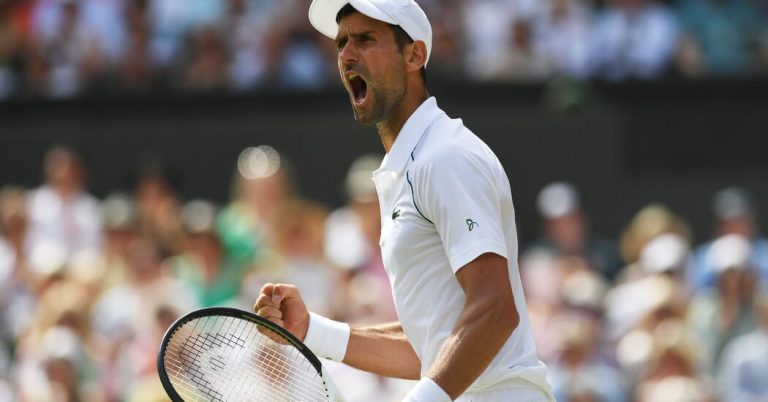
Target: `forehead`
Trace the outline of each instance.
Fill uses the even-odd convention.
[[[369,17],[359,12],[355,12],[341,18],[338,24],[337,38],[344,34],[364,32],[377,32],[390,29],[387,23]]]

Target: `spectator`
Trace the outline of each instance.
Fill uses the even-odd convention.
[[[131,352],[135,343],[148,328],[152,328],[158,309],[162,307],[169,308],[177,312],[187,312],[199,306],[195,297],[183,284],[169,276],[162,262],[162,257],[158,244],[145,237],[139,237],[132,240],[128,248],[128,256],[129,275],[126,281],[104,290],[96,299],[91,309],[90,326],[94,340],[100,345],[104,359],[101,363],[103,377],[101,383],[103,392],[108,399],[118,399],[132,390],[141,377],[140,372],[148,369],[132,360]]]
[[[272,147],[264,145],[256,147],[249,147],[242,151],[238,158],[238,163],[233,185],[233,198],[230,204],[222,213],[219,225],[220,236],[227,252],[240,254],[237,258],[251,258],[256,259],[269,258],[268,253],[275,247],[276,233],[285,207],[289,205],[291,200],[296,199],[287,161]]]
[[[691,75],[701,72],[713,76],[732,76],[744,74],[755,69],[754,50],[757,46],[759,21],[757,11],[750,0],[680,0],[678,11],[684,33],[683,42],[691,54],[682,61],[681,70]]]
[[[464,2],[462,9],[463,22],[462,22],[465,46],[465,71],[470,78],[478,80],[491,80],[503,75],[507,62],[507,50],[512,47],[513,30],[514,22],[520,17],[517,2],[510,0],[477,0]]]
[[[229,53],[220,32],[211,26],[190,33],[189,61],[185,63],[185,68],[181,84],[183,88],[193,91],[222,91],[228,88],[229,82],[227,67],[229,63]]]
[[[0,99],[5,99],[15,95],[20,88],[18,88],[19,80],[17,68],[21,61],[21,57],[22,51],[27,34],[25,26],[29,5],[21,4],[21,2],[11,2],[5,1],[0,6]]]
[[[182,210],[182,217],[188,238],[187,249],[179,255],[173,257],[167,262],[170,266],[173,275],[187,285],[192,293],[196,296],[199,304],[206,307],[211,306],[232,304],[238,297],[240,293],[240,284],[243,273],[243,266],[238,266],[225,258],[219,238],[215,230],[215,224],[218,210],[211,202],[200,200],[194,200],[185,204]]]
[[[768,399],[768,383],[763,379],[768,378],[768,295],[762,294],[756,298],[756,309],[758,326],[753,332],[734,338],[724,349],[718,372],[718,383],[720,390],[721,401],[746,402]]]
[[[756,7],[759,20],[758,24],[759,28],[758,47],[757,51],[758,65],[760,69],[760,72],[764,74],[768,72],[768,1],[764,0],[753,0],[757,5]]]
[[[98,201],[85,191],[86,167],[82,156],[73,148],[65,146],[55,146],[46,153],[44,160],[45,183],[30,193],[27,206],[29,217],[29,225],[25,246],[25,252],[28,257],[50,246],[60,248],[64,254],[64,258],[79,250],[86,249],[100,249],[102,245],[101,219]]]
[[[237,91],[246,91],[264,83],[270,66],[274,65],[273,61],[268,60],[269,55],[267,49],[267,36],[274,34],[270,28],[271,17],[274,12],[275,2],[262,1],[230,0],[223,25],[231,54],[231,62],[229,66],[229,74],[232,87]]]
[[[278,282],[283,283],[287,282],[305,286],[309,291],[302,294],[303,300],[315,310],[334,317],[338,317],[340,312],[339,298],[336,291],[339,286],[339,272],[332,267],[323,256],[324,231],[327,212],[323,207],[307,201],[295,200],[286,205],[281,216],[281,223],[277,228],[277,236],[276,249],[282,257],[278,266]]]
[[[332,212],[326,221],[325,234],[325,257],[336,266],[347,272],[346,278],[349,282],[346,287],[350,293],[346,296],[354,301],[345,305],[345,319],[351,322],[366,323],[394,320],[396,316],[389,281],[382,263],[379,246],[380,222],[379,203],[374,184],[371,178],[374,171],[379,168],[383,157],[377,155],[362,155],[354,160],[348,171],[345,182],[346,193],[348,204]]]
[[[590,47],[590,40],[592,16],[591,11],[582,0],[554,0],[548,2],[549,6],[541,18],[535,19],[535,35],[536,45],[544,55],[555,72],[569,77],[586,78],[588,73],[588,59]]]
[[[348,170],[345,181],[345,193],[349,204],[336,210],[329,216],[326,226],[326,234],[325,253],[328,259],[340,268],[347,270],[353,270],[363,267],[369,259],[381,259],[377,255],[380,226],[378,199],[371,178],[372,173],[381,165],[382,157],[378,155],[364,155],[355,159]]]
[[[14,268],[24,263],[25,255],[24,248],[28,223],[28,216],[26,206],[27,202],[25,190],[16,187],[9,186],[0,188],[0,242],[1,246],[6,252],[9,258],[13,260]]]
[[[549,366],[550,374],[550,380],[553,385],[553,392],[557,401],[562,402],[576,402],[584,400],[597,400],[607,402],[620,402],[629,400],[625,397],[624,382],[620,372],[597,357],[594,349],[599,327],[594,321],[586,322],[577,315],[563,319],[560,324],[564,339],[563,350],[558,361]]]
[[[131,387],[126,393],[124,399],[128,402],[160,401],[166,399],[167,395],[157,374],[157,347],[161,342],[165,332],[180,315],[175,309],[165,306],[159,306],[155,312],[154,321],[151,327],[143,329],[131,346],[130,354],[135,371],[132,376],[136,379]]]
[[[566,275],[564,267],[565,260],[546,250],[540,249],[532,249],[524,254],[521,258],[520,266],[521,278],[526,295],[526,302],[529,312],[530,319],[538,354],[545,363],[553,362],[558,357],[561,345],[556,326],[556,322],[561,309],[561,289]]]
[[[640,209],[635,215],[632,220],[622,233],[620,239],[620,247],[623,260],[630,264],[637,262],[640,259],[641,253],[649,241],[662,234],[675,234],[684,239],[690,239],[690,231],[686,222],[675,214],[668,208],[662,204],[652,203]]]
[[[151,239],[159,245],[163,254],[167,256],[179,253],[184,249],[185,238],[180,215],[180,201],[176,192],[176,184],[175,175],[158,154],[146,154],[141,156],[138,162],[133,183],[137,217],[137,229],[140,234]]]
[[[683,237],[677,234],[671,233],[664,233],[650,239],[642,248],[638,261],[628,265],[618,274],[619,282],[630,282],[639,280],[650,275],[661,274],[667,274],[682,283],[686,267],[687,267],[690,255],[690,247],[687,240]]]
[[[47,285],[40,290],[31,325],[19,342],[17,349],[18,358],[17,365],[19,394],[22,400],[78,400],[93,397],[86,392],[98,383],[98,370],[94,370],[96,364],[95,357],[86,341],[91,336],[87,324],[87,311],[91,300],[86,289],[78,282],[60,274],[51,278]]]
[[[117,74],[120,78],[122,87],[126,90],[132,92],[147,92],[157,85],[160,66],[153,56],[151,46],[151,28],[148,14],[149,0],[127,0],[125,7],[124,16],[127,33],[125,50],[121,56],[117,70]]]
[[[663,333],[656,336],[658,340],[644,379],[639,383],[636,389],[636,402],[710,402],[714,401],[708,384],[697,377],[695,351],[680,339],[658,339]],[[667,323],[668,327],[674,327],[678,323]]]
[[[150,92],[169,89],[180,91],[212,91],[239,92],[255,90],[265,86],[301,90],[322,88],[330,81],[336,56],[334,47],[316,41],[317,36],[307,30],[307,21],[294,12],[302,3],[296,0],[187,0],[47,0],[27,1],[11,0],[0,7],[0,99],[18,96],[70,97],[108,91]],[[559,74],[580,79],[595,77],[618,81],[632,78],[653,79],[664,77],[676,52],[678,70],[687,76],[755,74],[768,68],[768,36],[765,0],[682,0],[675,2],[677,13],[671,13],[666,0],[544,0],[453,0],[447,1],[423,0],[423,5],[433,21],[433,57],[444,61],[432,73],[438,79],[452,79],[459,76],[473,80],[542,81]]]
[[[300,26],[288,32],[284,46],[281,52],[281,56],[276,73],[281,87],[288,89],[315,89],[322,88],[327,81],[330,74],[326,57],[322,49],[322,45],[318,44],[317,37],[308,26]]]
[[[430,70],[429,75],[442,79],[454,79],[463,76],[463,53],[462,40],[463,36],[461,6],[462,0],[419,1],[419,3],[432,21],[433,39],[433,45],[430,58],[434,62],[430,64]]]
[[[737,187],[729,187],[719,191],[713,198],[712,208],[715,219],[714,234],[718,237],[731,234],[741,236],[749,239],[751,252],[749,258],[750,264],[755,270],[759,280],[763,285],[768,285],[768,239],[760,235],[757,223],[757,211],[751,196],[745,189]],[[694,250],[693,262],[689,267],[687,275],[689,285],[695,292],[714,285],[717,272],[708,256],[714,241],[710,241],[701,245]]]
[[[588,219],[585,213],[582,209],[580,197],[576,189],[572,184],[561,182],[548,184],[542,189],[537,198],[538,209],[543,219],[544,236],[528,247],[528,249],[541,248],[560,256],[579,256],[588,262],[594,270],[611,282],[622,264],[615,245],[610,241],[594,234],[590,233]]]
[[[102,203],[102,216],[104,225],[105,237],[104,246],[102,251],[105,269],[104,285],[110,287],[126,281],[129,274],[128,259],[128,248],[137,233],[137,214],[135,201],[126,194],[116,192],[107,196]]]
[[[663,76],[670,66],[677,43],[678,31],[678,23],[672,10],[656,0],[611,0],[606,8],[598,14],[594,27],[592,38],[592,48],[590,52],[590,69],[593,75],[613,81],[629,78],[651,79]]]
[[[621,373],[613,364],[613,356],[606,353],[606,344],[602,334],[603,304],[607,283],[597,274],[589,270],[588,265],[574,270],[562,284],[562,299],[563,305],[552,329],[561,339],[561,350],[558,358],[548,366],[554,395],[559,402],[576,402],[584,400],[598,400],[608,402],[619,402],[627,400],[626,385]]]
[[[709,265],[714,268],[717,288],[701,292],[692,300],[689,313],[689,324],[700,340],[704,348],[700,351],[703,358],[703,369],[712,374],[721,362],[721,355],[726,344],[736,337],[752,331],[755,327],[755,318],[753,310],[753,299],[756,294],[756,285],[754,272],[749,259],[750,253],[750,246],[746,238],[738,235],[726,235],[714,241],[707,254]]]
[[[106,76],[109,65],[117,60],[124,50],[124,28],[120,3],[113,1],[109,2],[88,0],[40,0],[35,5],[32,28],[33,38],[42,51],[45,58],[51,67],[47,79],[47,92],[54,97],[70,97],[76,95],[90,86],[106,83]]]

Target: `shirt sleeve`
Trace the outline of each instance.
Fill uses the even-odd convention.
[[[461,268],[481,255],[490,252],[509,259],[502,219],[502,199],[499,176],[501,169],[493,155],[470,151],[454,146],[446,146],[437,151],[424,163],[415,167],[413,177],[414,197],[416,204],[422,207],[424,216],[434,224],[439,235],[454,274]]]

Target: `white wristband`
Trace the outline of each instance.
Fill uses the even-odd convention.
[[[335,321],[314,313],[309,312],[310,316],[308,330],[304,342],[314,354],[320,357],[326,358],[334,361],[341,362],[345,356],[350,334],[350,328],[348,324]]]
[[[450,402],[452,401],[449,395],[438,385],[434,381],[428,377],[422,377],[420,381],[416,385],[406,396],[403,400],[403,402]]]

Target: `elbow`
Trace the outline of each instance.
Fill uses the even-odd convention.
[[[501,310],[498,314],[498,320],[500,328],[499,327],[500,331],[506,335],[506,337],[509,337],[519,325],[520,317],[518,312],[514,306],[509,307],[500,307]]]
[[[494,333],[498,334],[505,339],[509,337],[519,325],[520,317],[514,304],[488,301],[483,309],[485,314],[481,314],[484,318],[486,324],[495,329]]]

